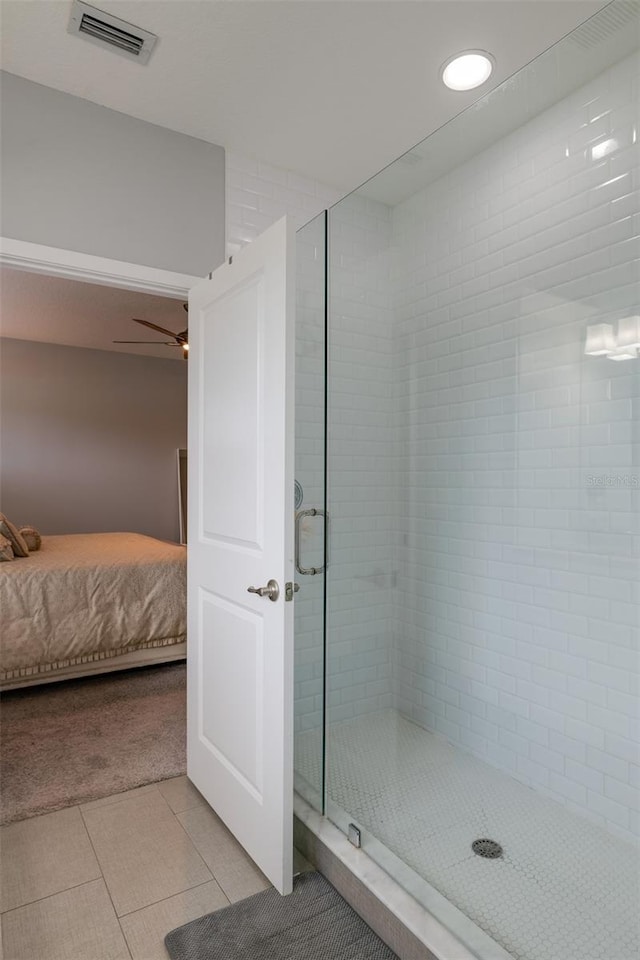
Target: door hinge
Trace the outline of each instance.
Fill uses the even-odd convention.
[[[295,593],[299,592],[300,586],[297,582],[285,582],[285,601],[292,601]]]
[[[355,847],[360,848],[361,846],[361,832],[360,828],[353,823],[349,823],[348,828],[348,839]]]

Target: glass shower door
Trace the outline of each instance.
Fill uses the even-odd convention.
[[[327,498],[331,521],[331,551],[326,583],[326,812],[346,834],[350,823],[360,828],[363,849],[456,932],[476,956],[525,960],[633,960],[638,950],[638,722],[640,643],[640,314],[639,67],[637,6],[616,2],[329,211],[329,292],[327,420]]]

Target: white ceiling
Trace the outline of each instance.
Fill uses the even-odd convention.
[[[483,96],[365,184],[362,190],[367,196],[393,206],[494,144],[610,67],[640,49],[640,1],[617,0],[541,55],[505,83]]]
[[[346,190],[354,188],[474,101],[478,94],[449,92],[439,81],[438,68],[451,54],[473,47],[492,51],[498,67],[484,92],[505,79],[606,4],[601,0],[223,0],[96,0],[95,5],[158,35],[160,39],[146,67],[67,33],[70,0],[2,0],[2,65],[5,70],[162,126],[209,141]]]
[[[183,331],[187,326],[187,316],[180,300],[173,299],[2,267],[0,271],[0,335],[4,337],[131,353],[165,359],[183,360],[180,347],[123,345],[112,344],[112,340],[123,339],[152,341],[165,339],[162,335],[131,321],[132,316],[148,320],[175,332]]]

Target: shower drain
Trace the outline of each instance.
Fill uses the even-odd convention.
[[[479,856],[486,858],[493,859],[501,857],[503,853],[503,849],[499,843],[490,839],[482,838],[474,841],[471,845],[473,852]]]

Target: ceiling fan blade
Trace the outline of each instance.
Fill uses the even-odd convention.
[[[174,332],[160,326],[149,321],[136,318],[130,318],[135,322],[136,322],[156,331],[172,337],[176,336]]]
[[[173,341],[146,341],[116,340],[111,343],[120,344],[132,344],[155,345],[180,346],[183,344]]]

